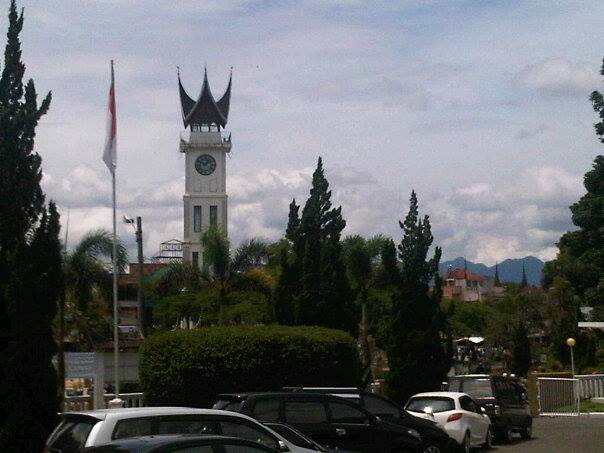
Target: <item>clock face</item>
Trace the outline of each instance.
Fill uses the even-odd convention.
[[[202,175],[208,175],[212,174],[215,170],[216,166],[216,162],[214,158],[207,154],[201,154],[195,161],[195,167],[196,171]]]

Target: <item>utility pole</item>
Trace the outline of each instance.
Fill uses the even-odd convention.
[[[137,215],[136,222],[136,239],[138,251],[138,288],[137,297],[141,335],[144,337],[146,333],[144,310],[143,278],[143,244],[142,221],[141,217]]]

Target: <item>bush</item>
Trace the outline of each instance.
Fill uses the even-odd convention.
[[[212,327],[193,330],[183,330],[158,333],[147,338],[141,350],[140,379],[147,403],[152,406],[164,405],[202,407],[210,407],[219,393],[250,391],[278,390],[284,386],[354,386],[359,385],[361,370],[356,343],[353,338],[343,331],[314,327],[265,326],[261,327],[238,326],[234,327]]]

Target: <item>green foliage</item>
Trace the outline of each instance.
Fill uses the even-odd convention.
[[[286,238],[289,242],[289,251],[280,254],[283,268],[275,294],[275,311],[280,322],[302,325],[318,325],[335,328],[339,328],[352,332],[356,331],[355,310],[352,302],[354,297],[347,279],[340,240],[341,232],[345,226],[340,207],[332,209],[330,185],[325,177],[321,157],[313,176],[310,195],[299,218],[299,207],[293,200],[290,207]]]
[[[604,144],[604,97],[599,91],[593,91],[590,98],[595,112],[599,113],[600,120],[595,126],[596,133],[600,138],[600,139]],[[604,76],[604,61],[601,69],[600,74]]]
[[[528,337],[528,332],[524,323],[520,322],[519,321],[514,330],[512,356],[512,372],[519,376],[526,377],[531,365],[532,360],[531,355],[531,346]]]
[[[360,373],[356,343],[345,332],[316,327],[265,326],[261,327],[218,327],[160,333],[148,337],[141,351],[141,384],[150,405],[209,407],[219,393],[232,392],[278,390],[284,386],[304,385],[311,386],[357,386]]]
[[[486,328],[491,316],[492,311],[486,302],[471,302],[471,303],[455,301],[443,301],[442,305],[442,309],[447,315],[447,319],[451,333],[456,337],[464,337],[476,335],[483,336],[486,334]]]
[[[35,131],[39,119],[47,112],[51,97],[47,95],[38,108],[36,91],[32,79],[24,85],[23,78],[25,67],[21,60],[21,47],[19,36],[23,26],[23,15],[18,14],[15,1],[11,1],[8,14],[9,21],[3,67],[0,79],[0,362],[0,452],[34,452],[42,450],[45,439],[56,423],[59,406],[56,375],[51,360],[57,349],[53,338],[52,322],[57,311],[57,303],[63,288],[59,234],[59,215],[53,202],[44,207],[44,196],[40,183],[42,176],[41,157],[33,151]]]
[[[394,400],[403,403],[413,394],[423,391],[438,390],[449,368],[450,359],[440,337],[446,329],[445,318],[440,309],[440,279],[438,275],[438,265],[441,253],[440,247],[436,247],[433,258],[426,259],[433,240],[428,215],[420,220],[416,194],[412,191],[409,211],[404,221],[399,223],[404,234],[398,247],[400,275],[398,291],[394,293],[392,317],[389,327],[386,348],[388,355],[390,371],[387,381],[387,391]],[[435,287],[430,291],[431,280],[435,280]]]
[[[270,251],[269,246],[265,241],[256,238],[252,238],[239,246],[235,252],[233,259],[232,267],[234,271],[242,272],[263,266],[269,263]]]

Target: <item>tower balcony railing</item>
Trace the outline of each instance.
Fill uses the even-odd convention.
[[[180,151],[185,152],[188,147],[198,145],[227,148],[227,152],[231,146],[231,134],[223,130],[214,127],[200,126],[202,127],[191,129],[187,129],[180,132]]]

